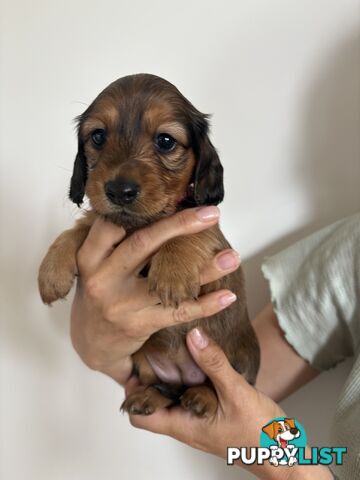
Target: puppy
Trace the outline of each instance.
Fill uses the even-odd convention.
[[[118,79],[103,90],[83,114],[78,117],[78,147],[70,188],[70,199],[79,206],[86,193],[92,208],[76,223],[75,227],[62,233],[51,246],[40,267],[38,282],[42,299],[47,305],[66,296],[71,288],[77,270],[76,255],[95,218],[99,216],[124,227],[127,234],[186,207],[218,204],[223,198],[223,169],[216,151],[209,138],[207,116],[199,112],[171,83],[154,75],[138,74]],[[188,331],[198,325],[221,346],[234,368],[254,384],[259,364],[259,350],[256,338],[248,319],[243,278],[241,269],[216,282],[200,287],[199,273],[217,252],[230,247],[217,225],[201,233],[175,238],[165,243],[152,258],[143,273],[148,277],[149,291],[156,293],[164,306],[178,307],[181,302],[221,288],[231,289],[237,296],[237,301],[223,311],[211,317],[162,330],[153,335],[133,357],[135,371],[142,386],[126,399],[121,408],[132,414],[152,414],[156,409],[178,403],[198,416],[212,417],[217,409],[217,397],[209,381],[193,361],[186,347],[185,338]]]
[[[283,450],[288,449],[291,453],[291,450],[295,447],[289,443],[295,439],[300,437],[300,430],[296,427],[294,419],[290,418],[284,418],[284,420],[274,421],[262,428],[262,431],[268,435],[272,439],[277,442],[277,447]],[[283,465],[294,466],[297,462],[296,456],[292,455],[287,459],[282,459],[279,461],[278,457],[275,453],[276,447],[271,446],[273,453],[270,458],[269,462],[275,466]]]
[[[300,433],[299,429],[295,426],[295,420],[290,418],[286,418],[282,421],[274,421],[268,425],[262,428],[263,432],[267,434],[269,437],[277,442],[279,448],[285,449],[288,445],[289,441],[299,437]]]

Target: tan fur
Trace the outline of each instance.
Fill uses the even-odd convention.
[[[200,272],[205,266],[210,259],[224,247],[218,227],[215,227],[208,230],[195,234],[187,236],[181,236],[173,239],[164,244],[152,258],[151,263],[151,268],[148,275],[150,292],[156,292],[164,306],[174,305],[177,306],[183,301],[190,298],[197,298],[200,291]]]
[[[73,285],[74,277],[77,273],[76,254],[87,236],[91,226],[96,216],[93,212],[88,212],[85,216],[77,221],[75,227],[65,231],[53,242],[41,264],[39,269],[38,282],[40,294],[43,302],[49,305],[59,299],[65,298]]]

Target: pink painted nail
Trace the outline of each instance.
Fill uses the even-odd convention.
[[[201,350],[204,349],[208,346],[209,340],[207,336],[199,328],[195,328],[191,330],[189,334],[192,342],[195,347]]]
[[[207,206],[205,207],[201,207],[196,210],[196,214],[199,220],[203,222],[209,222],[219,218],[220,214],[220,213],[219,209],[215,206]]]
[[[225,271],[234,268],[240,264],[240,258],[236,251],[232,251],[230,252],[226,252],[221,255],[217,258],[217,264],[220,268],[220,269]]]
[[[227,293],[227,294],[220,296],[220,298],[218,300],[219,304],[223,307],[225,307],[229,305],[234,302],[237,298],[237,296],[233,293]]]

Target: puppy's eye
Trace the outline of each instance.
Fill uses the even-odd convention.
[[[173,137],[168,134],[164,133],[160,133],[156,138],[155,142],[157,149],[161,152],[166,153],[170,152],[174,150],[176,146],[176,141]]]
[[[97,146],[102,146],[105,142],[106,138],[105,131],[104,129],[97,129],[92,132],[91,136],[93,143]]]

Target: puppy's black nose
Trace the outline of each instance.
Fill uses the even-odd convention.
[[[108,181],[105,185],[105,191],[106,195],[111,202],[117,205],[123,206],[134,202],[137,196],[140,191],[139,185],[131,181],[126,180],[122,179]]]
[[[296,435],[298,432],[299,431],[298,428],[294,427],[295,428],[291,428],[290,431],[293,435]]]

